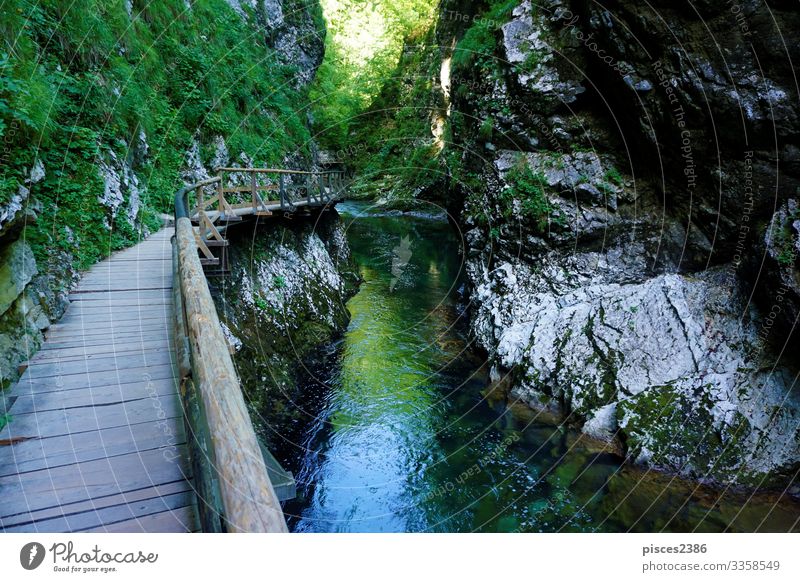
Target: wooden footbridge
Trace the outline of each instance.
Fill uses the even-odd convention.
[[[270,169],[219,168],[215,177],[181,189],[175,199],[175,230],[164,229],[136,246],[116,254],[92,268],[70,294],[71,303],[62,319],[48,329],[44,345],[27,363],[20,379],[3,400],[0,410],[12,419],[0,433],[0,530],[46,532],[87,531],[204,531],[287,532],[279,500],[293,495],[293,481],[256,438],[226,340],[221,329],[204,270],[218,274],[227,270],[227,228],[270,215],[302,215],[328,208],[338,200],[345,186],[342,172],[312,172]]]

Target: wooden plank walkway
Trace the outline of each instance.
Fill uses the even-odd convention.
[[[176,532],[197,530],[196,508],[172,347],[172,228],[162,230],[133,248],[118,253],[90,269],[70,297],[72,302],[63,318],[49,329],[44,347],[32,357],[24,374],[6,399],[12,420],[0,433],[0,530],[47,532],[86,531],[129,531]]]

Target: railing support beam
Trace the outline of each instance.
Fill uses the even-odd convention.
[[[281,507],[270,481],[227,345],[197,252],[193,226],[187,216],[177,216],[175,228],[178,257],[178,270],[181,292],[191,356],[192,380],[199,396],[209,429],[214,461],[227,530],[237,532],[284,532],[288,531]]]

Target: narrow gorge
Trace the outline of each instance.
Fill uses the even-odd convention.
[[[232,169],[228,188],[253,200],[254,219],[237,225],[221,206],[215,217],[228,262],[206,278],[258,440],[294,478],[295,495],[281,501],[288,528],[297,532],[712,532],[797,531],[800,523],[800,337],[800,88],[793,63],[800,62],[800,13],[792,0],[694,1],[456,0],[207,0],[34,2],[11,0],[2,6],[5,49],[0,49],[0,134],[4,142],[0,192],[0,428],[14,423],[12,388],[69,306],[86,271],[100,260],[174,226],[174,192]],[[282,176],[262,189],[280,199],[280,210],[256,212],[257,183],[235,169],[338,171],[349,176],[342,196],[311,209],[311,182]],[[309,208],[284,205],[286,182],[309,198]]]

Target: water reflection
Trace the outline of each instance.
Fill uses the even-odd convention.
[[[787,531],[797,527],[798,505],[777,495],[746,496],[706,491],[661,475],[620,466],[618,457],[580,445],[575,431],[532,423],[530,415],[485,398],[486,379],[483,364],[467,348],[465,315],[459,308],[457,292],[461,270],[459,240],[445,221],[423,216],[399,216],[370,212],[364,204],[348,203],[338,207],[348,225],[348,239],[365,283],[347,305],[353,316],[344,338],[331,349],[330,356],[304,379],[305,404],[318,418],[303,429],[300,445],[281,451],[282,460],[296,472],[299,497],[285,507],[293,531],[557,531],[760,530]]]

